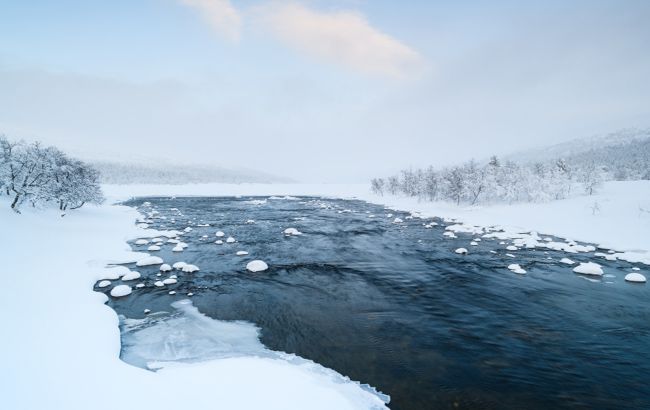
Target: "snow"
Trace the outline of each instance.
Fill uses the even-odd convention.
[[[231,237],[228,237],[226,241],[226,243],[232,243],[236,242],[235,238]]]
[[[166,285],[176,284],[177,283],[177,279],[171,278],[167,278],[162,281],[163,284]]]
[[[105,304],[107,295],[91,291],[98,280],[117,280],[126,273],[123,267],[104,268],[107,263],[134,262],[148,255],[129,250],[124,241],[141,238],[150,231],[137,228],[134,222],[139,216],[135,210],[120,206],[86,206],[61,218],[56,211],[34,212],[28,208],[19,216],[0,206],[0,226],[13,235],[0,235],[0,249],[4,250],[3,269],[31,274],[11,275],[3,283],[3,296],[0,300],[0,314],[5,334],[30,336],[3,338],[0,344],[0,358],[5,376],[0,386],[3,409],[87,409],[89,403],[98,410],[115,409],[115,400],[99,399],[98,393],[118,380],[121,385],[138,387],[118,390],[119,404],[126,408],[176,409],[189,406],[199,409],[214,407],[216,397],[221,408],[320,409],[385,408],[380,399],[356,383],[337,377],[315,364],[301,365],[274,357],[235,357],[190,364],[168,365],[155,373],[130,366],[119,360],[120,338],[117,314]],[[469,226],[499,226],[508,234],[537,232],[554,236],[554,240],[538,242],[559,244],[559,250],[575,253],[580,249],[558,238],[570,238],[616,250],[616,258],[634,263],[650,264],[650,214],[639,209],[650,209],[650,181],[607,182],[598,194],[545,203],[463,207],[445,203],[429,203],[413,198],[372,195],[367,185],[251,184],[159,185],[103,186],[109,203],[144,195],[166,196],[181,195],[300,195],[356,198],[407,211],[417,211],[426,217],[444,217],[460,221]],[[59,246],[53,247],[46,241],[34,241],[33,238],[51,237],[55,232]],[[594,214],[591,207],[598,202],[600,210]],[[30,303],[25,303],[25,290],[30,292]],[[169,392],[183,394],[147,394],[147,392]],[[166,236],[151,231],[151,237]]]
[[[162,264],[163,263],[163,259],[159,257],[155,256],[149,256],[138,260],[136,263],[136,266],[143,267],[141,266],[146,266]]]
[[[646,278],[644,275],[637,272],[633,272],[626,275],[625,278],[626,281],[638,283],[644,283],[646,282]]]
[[[515,273],[520,274],[526,274],[526,270],[525,270],[518,264],[510,264],[509,266],[508,264],[508,269]]]
[[[111,282],[108,280],[103,280],[99,282],[97,286],[100,288],[104,288],[107,287],[111,285]]]
[[[613,181],[605,183],[593,196],[582,195],[562,200],[539,203],[524,203],[481,206],[459,206],[450,203],[421,201],[417,198],[400,197],[388,195],[381,196],[370,193],[369,184],[205,184],[171,185],[103,185],[108,200],[125,200],[135,196],[170,196],[193,195],[232,196],[318,196],[360,199],[383,205],[387,208],[420,213],[422,217],[444,217],[447,221],[458,220],[467,225],[484,227],[499,226],[510,232],[537,232],[592,243],[618,251],[618,258],[633,262],[650,263],[650,213],[641,211],[650,209],[650,181]],[[599,211],[594,213],[593,205],[597,203]]]
[[[158,281],[154,282],[154,284],[156,287],[163,287],[166,285],[162,282],[164,281]]]
[[[186,265],[182,267],[182,271],[188,273],[193,273],[199,271],[199,269],[196,265],[190,264],[186,264]]]
[[[455,253],[460,254],[467,254],[468,252],[469,251],[465,248],[459,248],[455,250]]]
[[[511,251],[515,251],[519,250],[518,246],[510,245],[506,247],[506,250]]]
[[[140,288],[144,288],[145,286],[145,284],[143,283],[137,283],[135,287],[139,289]]]
[[[287,228],[282,232],[286,235],[289,236],[293,236],[302,235],[302,232],[295,228]]]
[[[135,271],[130,271],[130,272],[126,274],[122,277],[122,281],[127,281],[139,279],[141,276],[141,274],[139,272]]]
[[[587,262],[585,263],[581,263],[573,269],[573,272],[581,274],[598,276],[602,276],[604,272],[603,271],[601,265],[593,262]]]
[[[221,231],[217,231],[216,233],[216,237],[221,237],[225,236],[225,233]]]
[[[181,270],[188,264],[185,262],[180,261],[175,263],[174,263],[172,267],[175,269],[180,270]]]
[[[139,239],[135,241],[135,244],[138,245],[147,245],[149,242],[149,240],[145,239]]]
[[[216,239],[215,244],[220,245],[222,245],[224,243],[223,240],[217,240]]]
[[[156,245],[151,245],[153,246],[149,246],[147,250],[150,251],[160,251],[161,247]]]
[[[560,261],[560,263],[566,264],[568,265],[572,265],[576,263],[572,260],[568,258],[562,258]]]
[[[260,260],[253,260],[246,265],[246,269],[252,272],[259,272],[264,271],[268,269],[268,266],[264,261]]]
[[[238,256],[244,256],[250,254],[246,251],[237,251],[236,254]]]
[[[168,272],[172,270],[172,266],[171,266],[168,264],[162,264],[160,267],[160,271],[163,272]]]
[[[130,286],[126,285],[118,285],[111,289],[110,294],[113,297],[123,297],[128,295],[132,293],[132,289]]]
[[[172,247],[172,251],[175,252],[180,252],[184,251],[185,248],[182,246],[180,245],[182,244],[177,244],[173,249]]]

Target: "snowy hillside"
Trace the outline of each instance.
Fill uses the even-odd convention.
[[[575,139],[565,142],[548,146],[516,152],[505,156],[504,159],[522,162],[543,162],[555,160],[556,158],[583,157],[587,155],[591,152],[597,153],[601,153],[611,149],[622,150],[636,146],[638,144],[647,144],[650,140],[650,129],[624,129],[618,131],[596,136]]]

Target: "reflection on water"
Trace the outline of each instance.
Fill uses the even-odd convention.
[[[144,200],[132,200],[129,205],[159,212],[152,221],[152,228],[182,230],[189,225],[194,229],[181,238],[190,246],[183,252],[171,252],[173,244],[165,244],[158,254],[168,263],[183,261],[200,266],[201,271],[191,274],[176,272],[179,283],[161,288],[154,287],[158,267],[138,268],[147,286],[128,297],[110,302],[117,312],[131,319],[142,319],[145,307],[155,312],[174,312],[171,303],[187,298],[188,291],[194,293],[192,300],[199,311],[214,319],[250,322],[238,331],[261,333],[261,341],[268,349],[293,353],[373,386],[391,396],[392,409],[465,408],[504,409],[587,408],[650,408],[650,394],[647,377],[650,372],[650,287],[625,283],[623,277],[634,266],[628,262],[597,260],[612,277],[593,282],[571,272],[571,268],[558,262],[566,254],[542,249],[520,249],[512,259],[499,240],[482,239],[478,246],[468,246],[473,236],[460,233],[456,239],[443,238],[444,223],[427,230],[423,225],[426,221],[362,202],[311,198],[284,200],[254,198],[147,198],[151,205],[142,207]],[[139,348],[153,339],[145,332],[125,343],[125,359],[144,364],[148,360]],[[247,261],[260,258],[269,264],[269,271],[251,274],[244,269]],[[162,352],[160,360],[197,359],[192,351]],[[237,243],[215,245],[217,230],[235,238]],[[214,344],[202,339],[205,349],[218,356],[223,339]],[[510,263],[518,263],[529,273],[520,276],[506,269]],[[178,332],[178,326],[172,321],[154,331]],[[304,235],[289,237],[281,234],[286,228],[295,227]],[[570,256],[577,261],[594,260],[593,252]],[[457,247],[469,248],[468,256],[454,254]],[[127,321],[125,329],[144,322]],[[260,346],[241,346],[241,353]],[[238,250],[250,252],[248,256],[236,256]],[[403,223],[392,223],[394,217],[402,218]]]

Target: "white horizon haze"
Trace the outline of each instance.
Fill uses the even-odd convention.
[[[650,3],[642,1],[551,1],[536,5],[507,1],[489,2],[371,1],[158,0],[98,2],[37,0],[32,2],[0,2],[0,132],[11,138],[37,139],[85,158],[109,160],[144,160],[163,163],[252,169],[305,182],[361,182],[409,167],[442,166],[465,160],[513,152],[626,128],[650,127],[650,55],[648,51]]]

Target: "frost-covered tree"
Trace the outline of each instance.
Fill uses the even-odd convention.
[[[383,195],[384,193],[385,182],[384,179],[380,178],[373,178],[371,182],[371,189],[373,193],[379,195]]]
[[[582,185],[585,191],[588,195],[592,195],[594,193],[595,189],[601,186],[603,181],[603,174],[601,169],[598,168],[594,162],[588,162],[585,166],[581,168],[578,176],[578,180]]]
[[[97,171],[83,162],[69,158],[61,151],[53,147],[44,147],[38,143],[26,144],[22,142],[10,142],[4,137],[0,137],[0,186],[5,194],[10,197],[10,205],[17,213],[23,203],[28,203],[34,206],[51,203],[56,203],[60,210],[79,208],[87,203],[99,203],[103,201]]]

